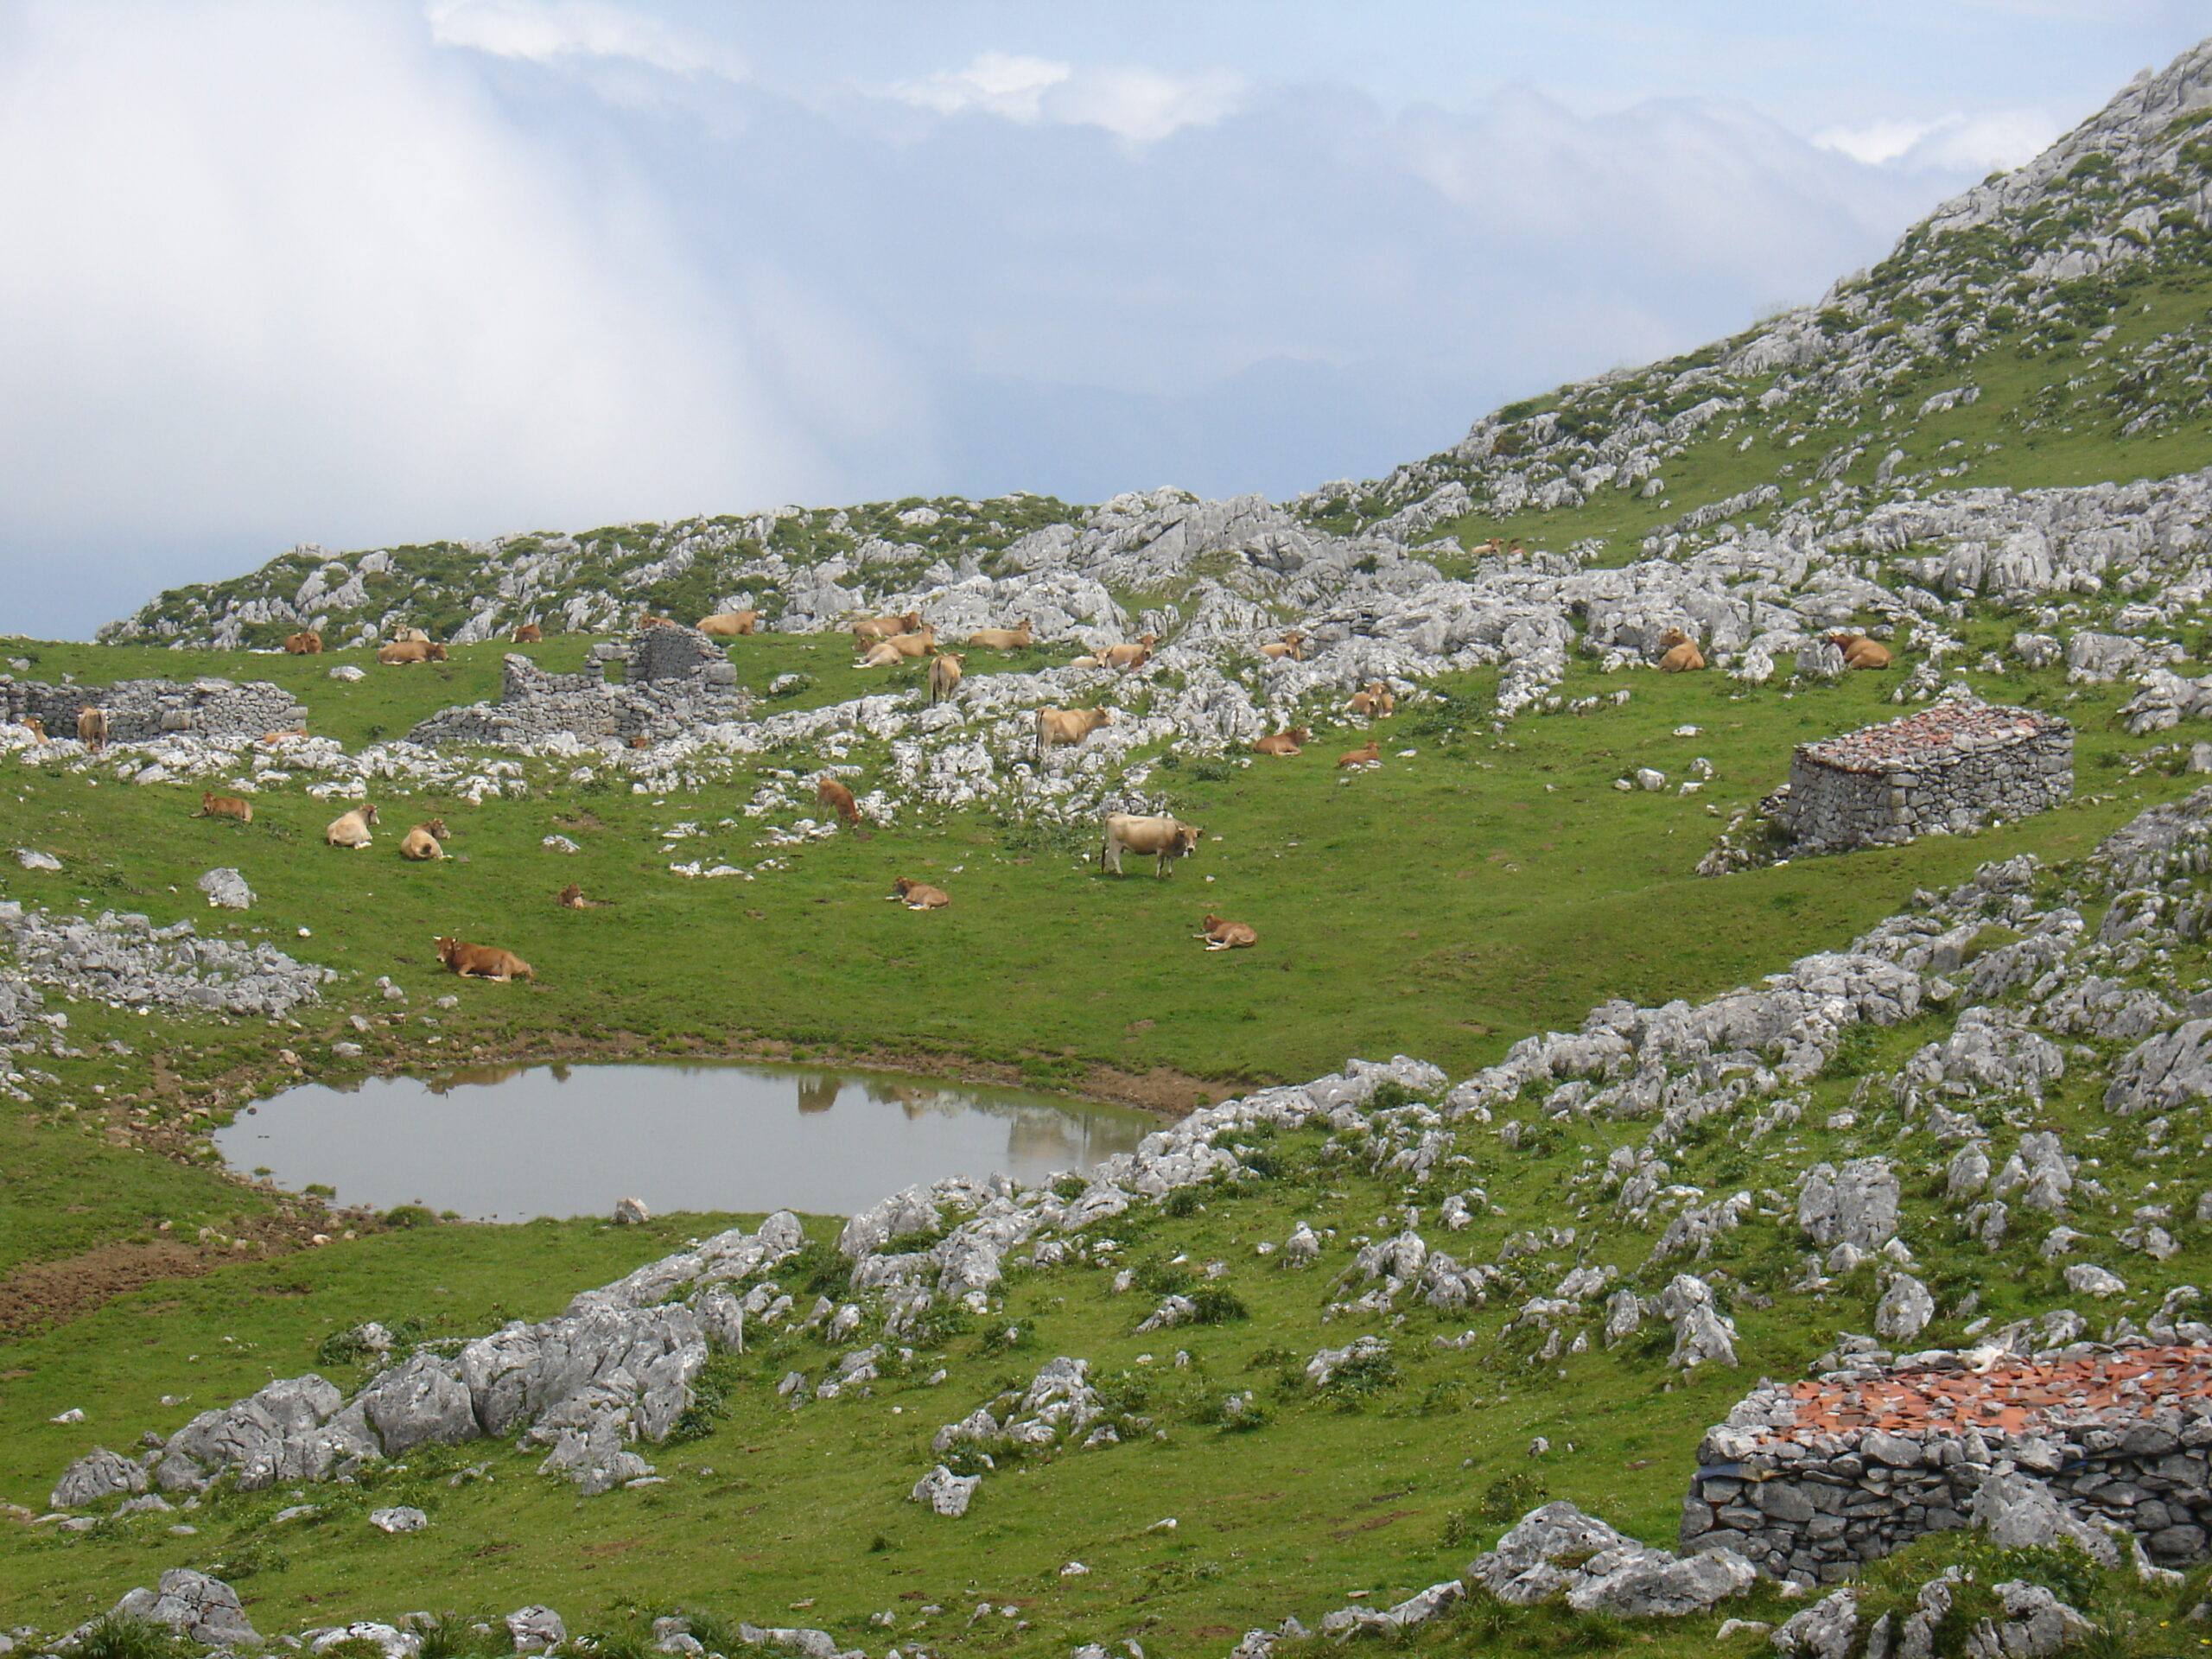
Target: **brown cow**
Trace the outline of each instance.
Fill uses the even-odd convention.
[[[1337,763],[1338,769],[1357,769],[1372,766],[1379,766],[1379,741],[1371,737],[1363,747],[1346,752],[1340,756]]]
[[[77,721],[78,740],[96,753],[104,750],[108,740],[109,730],[107,716],[104,709],[95,707],[87,707],[80,709]]]
[[[203,792],[200,810],[190,816],[197,817],[222,817],[233,819],[245,823],[251,823],[253,815],[251,803],[242,798]]]
[[[1846,668],[1854,670],[1885,670],[1891,665],[1891,655],[1885,645],[1866,636],[1844,633],[1829,635],[1829,641],[1842,652]]]
[[[399,852],[404,858],[418,861],[443,860],[448,856],[442,844],[448,833],[442,820],[435,818],[409,830],[400,844]]]
[[[931,660],[928,674],[929,700],[932,705],[950,696],[963,678],[963,664],[961,657],[947,653],[938,655]]]
[[[887,639],[897,633],[915,632],[921,627],[921,620],[918,613],[911,611],[904,614],[859,619],[851,625],[850,631],[860,644],[868,644]]]
[[[512,644],[535,644],[543,642],[543,633],[540,625],[535,622],[525,622],[515,627],[511,635]]]
[[[1271,660],[1288,659],[1302,661],[1302,648],[1305,637],[1298,632],[1285,633],[1280,641],[1268,643],[1260,646],[1260,655]]]
[[[1078,747],[1090,733],[1112,723],[1111,711],[1104,709],[1066,709],[1043,707],[1037,711],[1038,755],[1040,762],[1053,747]]]
[[[559,891],[556,896],[557,904],[562,907],[575,909],[601,907],[613,901],[595,900],[585,897],[579,884],[570,883]]]
[[[756,608],[739,611],[716,613],[702,618],[696,626],[698,631],[711,637],[728,638],[753,635],[762,613]]]
[[[887,639],[878,642],[868,647],[855,666],[862,669],[894,666],[905,661],[905,656]]]
[[[934,625],[925,623],[917,630],[892,636],[883,642],[906,658],[917,658],[928,655],[935,649]]]
[[[652,626],[678,626],[671,619],[656,616],[642,609],[635,620],[633,626],[637,630]]]
[[[310,629],[296,632],[285,638],[283,643],[283,649],[287,654],[302,655],[321,654],[324,648],[322,639],[317,631]]]
[[[849,787],[833,776],[824,772],[817,779],[815,798],[817,804],[831,809],[841,820],[856,829],[860,826],[861,819],[855,799]]]
[[[306,729],[303,725],[291,728],[264,734],[258,741],[263,747],[273,748],[287,738],[306,737]]]
[[[1697,671],[1706,669],[1707,663],[1695,643],[1679,629],[1670,629],[1662,634],[1659,642],[1663,653],[1657,663],[1657,669],[1662,672]]]
[[[37,741],[42,744],[49,741],[41,719],[34,715],[27,715],[20,723],[30,732]]]
[[[410,626],[403,626],[394,630],[392,636],[393,643],[429,643],[429,636],[420,628]]]
[[[1109,646],[1098,654],[1101,665],[1126,671],[1140,667],[1150,660],[1158,635],[1147,632],[1135,644],[1124,644]]]
[[[1227,920],[1209,913],[1204,918],[1200,933],[1195,937],[1207,941],[1206,948],[1210,950],[1223,950],[1251,946],[1256,943],[1256,931],[1247,925]]]
[[[440,936],[434,941],[441,963],[459,976],[475,976],[507,983],[517,978],[535,980],[534,969],[514,953],[500,948],[478,945]]]
[[[1104,665],[1096,655],[1086,654],[1078,656],[1070,660],[1066,666],[1071,669],[1096,669]]]
[[[404,665],[431,661],[448,661],[447,651],[443,645],[419,640],[394,641],[380,648],[376,655],[378,663],[389,665]]]
[[[1014,629],[982,629],[972,632],[967,642],[969,647],[1008,652],[1030,648],[1033,645],[1032,623],[1026,618]]]
[[[357,849],[370,846],[372,840],[368,826],[378,822],[377,809],[372,804],[365,804],[333,821],[326,829],[326,844]]]
[[[1104,837],[1100,857],[1102,870],[1121,875],[1121,855],[1124,850],[1156,856],[1156,877],[1167,877],[1176,859],[1193,854],[1203,833],[1199,829],[1171,817],[1111,814],[1104,821]]]
[[[1351,696],[1347,710],[1356,715],[1387,717],[1395,713],[1395,696],[1381,681],[1373,681],[1363,690]]]
[[[945,907],[950,904],[949,895],[939,888],[899,877],[893,882],[893,891],[887,898],[901,903],[910,910],[925,910]]]
[[[1302,727],[1294,727],[1256,740],[1251,746],[1254,753],[1287,758],[1300,753],[1303,745],[1310,740],[1310,730]]]

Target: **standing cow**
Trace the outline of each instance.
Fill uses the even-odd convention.
[[[1174,860],[1192,854],[1203,835],[1199,829],[1171,817],[1115,814],[1106,817],[1101,856],[1102,870],[1121,875],[1121,854],[1126,850],[1156,857],[1156,878],[1170,875]]]

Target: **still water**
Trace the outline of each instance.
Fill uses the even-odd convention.
[[[270,1171],[276,1185],[296,1191],[315,1182],[336,1188],[339,1203],[383,1209],[411,1202],[481,1221],[607,1213],[621,1196],[638,1197],[654,1211],[854,1212],[913,1182],[1004,1173],[1032,1183],[1057,1170],[1082,1170],[1135,1145],[1158,1124],[1139,1114],[1052,1096],[895,1074],[756,1066],[649,1065],[472,1068],[426,1077],[370,1077],[346,1086],[302,1085],[242,1113],[214,1139],[233,1169]]]

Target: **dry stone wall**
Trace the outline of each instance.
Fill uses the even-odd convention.
[[[2073,786],[2073,733],[2069,723],[2048,715],[1953,698],[1897,721],[1796,749],[1782,819],[1796,848],[1818,852],[1901,842],[1930,833],[1955,833],[1997,819],[2013,820],[2048,810],[2070,798]]]
[[[192,734],[207,737],[253,737],[304,726],[308,712],[289,691],[269,683],[238,683],[212,677],[188,683],[158,678],[120,681],[105,688],[73,684],[59,685],[0,675],[0,718],[10,723],[35,716],[51,738],[75,738],[79,711],[95,706],[106,712],[111,742],[148,743],[165,734]]]
[[[594,646],[591,667],[575,675],[548,672],[518,653],[504,657],[500,700],[443,709],[413,729],[410,741],[424,745],[454,743],[507,747],[536,743],[565,732],[577,738],[661,739],[742,716],[751,705],[736,687],[735,669],[716,641],[690,627],[654,623],[637,629],[628,644]]]

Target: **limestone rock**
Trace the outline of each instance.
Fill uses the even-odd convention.
[[[938,1465],[913,1486],[909,1500],[927,1503],[937,1515],[955,1518],[964,1516],[981,1479],[980,1476],[957,1477],[945,1465]]]
[[[207,1647],[262,1646],[262,1639],[245,1618],[238,1594],[225,1582],[191,1569],[178,1568],[162,1572],[154,1590],[137,1589],[125,1595],[111,1611],[115,1614],[142,1618],[168,1626],[179,1635]]]
[[[207,895],[210,906],[236,909],[251,908],[257,897],[237,869],[221,866],[204,873],[195,885]]]
[[[568,1639],[566,1627],[559,1615],[548,1606],[532,1604],[505,1615],[504,1621],[516,1653],[547,1651]]]
[[[1786,1621],[1771,1634],[1770,1643],[1784,1659],[1849,1659],[1859,1629],[1855,1592],[1848,1588],[1835,1591]]]
[[[1847,1243],[1866,1250],[1877,1250],[1895,1234],[1900,1190],[1898,1179],[1885,1159],[1866,1158],[1848,1161],[1839,1168],[1825,1163],[1816,1164],[1802,1179],[1797,1211],[1797,1224],[1814,1243],[1824,1248]]]
[[[373,1510],[368,1516],[369,1523],[378,1530],[389,1534],[409,1533],[423,1529],[429,1523],[427,1515],[419,1509],[409,1505]]]
[[[140,1464],[99,1446],[69,1465],[54,1488],[49,1501],[51,1509],[60,1510],[79,1507],[108,1497],[143,1493],[147,1487],[147,1474]]]
[[[1568,1503],[1545,1504],[1522,1518],[1468,1569],[1468,1576],[1509,1605],[1530,1605],[1563,1594],[1567,1605],[1580,1611],[1603,1611],[1622,1618],[1675,1617],[1697,1612],[1750,1588],[1757,1575],[1748,1562],[1731,1550],[1713,1549],[1681,1559],[1626,1536]]]

